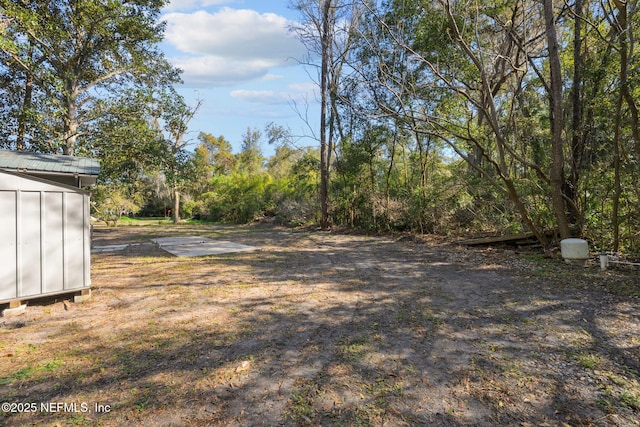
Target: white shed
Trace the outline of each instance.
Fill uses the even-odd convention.
[[[0,261],[0,304],[10,303],[10,307],[17,307],[25,300],[50,295],[73,292],[79,295],[90,295],[90,232],[89,192],[77,187],[54,181],[72,182],[84,175],[89,177],[86,181],[95,181],[99,168],[95,159],[90,162],[91,168],[78,167],[81,158],[63,167],[59,167],[70,156],[56,156],[0,151]],[[30,169],[16,167],[14,162],[30,161]],[[51,168],[55,164],[54,171],[43,171],[38,169]]]

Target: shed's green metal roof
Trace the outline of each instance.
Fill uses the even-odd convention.
[[[57,174],[68,174],[94,176],[99,175],[100,169],[98,160],[89,158],[62,155],[46,154],[20,151],[0,150],[0,169],[12,170],[24,172],[30,172],[34,173],[39,172]]]

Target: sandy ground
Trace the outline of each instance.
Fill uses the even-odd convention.
[[[469,249],[422,237],[377,237],[265,227],[185,226],[177,227],[128,227],[95,230],[94,245],[136,243],[121,251],[92,255],[93,297],[77,305],[59,298],[32,302],[24,316],[0,319],[0,401],[8,404],[0,414],[0,425],[202,426],[355,425],[515,426],[640,426],[640,300],[611,291],[611,283],[626,289],[640,286],[638,270],[599,272],[597,266],[578,267],[511,250]],[[259,252],[177,259],[150,243],[150,238],[195,235],[260,247]]]

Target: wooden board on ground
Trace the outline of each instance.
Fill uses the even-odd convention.
[[[530,245],[538,242],[534,234],[529,232],[530,233],[522,233],[509,235],[484,237],[464,240],[457,243],[469,246],[487,245],[500,243],[512,245]]]

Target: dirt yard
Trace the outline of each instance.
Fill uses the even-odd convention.
[[[122,251],[92,255],[93,297],[78,305],[61,299],[30,302],[25,315],[0,319],[0,425],[200,426],[497,426],[640,426],[640,271],[621,268],[601,273],[595,263],[586,268],[511,250],[469,249],[423,237],[378,237],[255,226],[238,227],[185,225],[177,227],[126,227],[94,230],[94,245],[136,243]],[[173,257],[150,243],[152,237],[195,235],[261,247],[259,252],[188,258]]]

